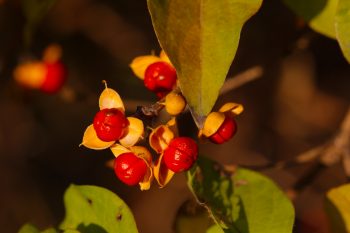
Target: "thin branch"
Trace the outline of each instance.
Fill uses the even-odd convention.
[[[343,157],[343,167],[346,175],[349,180],[350,178],[350,151],[348,151]]]
[[[222,95],[227,93],[232,90],[237,88],[247,83],[257,79],[261,77],[263,74],[263,68],[260,66],[255,66],[233,77],[227,79],[220,91],[221,96]]]
[[[244,166],[245,167],[256,170],[272,169],[270,168],[277,169],[283,169],[290,168],[316,160],[321,155],[325,148],[325,145],[320,145],[322,146],[315,147],[311,149],[300,154],[291,160],[274,162],[262,165]]]
[[[336,135],[330,146],[326,149],[325,153],[323,154],[321,158],[321,162],[327,166],[330,166],[340,161],[349,149],[350,147],[350,108],[349,106],[346,116],[345,116],[340,128],[340,132]]]
[[[331,143],[327,143],[321,146],[320,149],[321,151],[319,161],[313,166],[301,177],[297,180],[292,189],[287,192],[292,193],[295,194],[300,191],[313,182],[316,177],[326,168],[335,164],[342,160],[344,168],[345,173],[349,180],[350,174],[350,106],[347,112],[341,125],[339,133],[335,136]],[[315,154],[316,156],[317,148],[319,147],[316,147]],[[304,157],[308,159],[308,156]]]

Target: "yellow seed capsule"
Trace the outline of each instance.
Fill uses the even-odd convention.
[[[165,106],[166,110],[170,115],[174,115],[174,116],[179,114],[184,110],[186,106],[186,102],[184,98],[181,94],[173,92],[172,92],[168,94],[165,99]]]
[[[243,106],[243,105],[231,102],[225,104],[219,109],[219,113],[220,112],[227,114],[232,117],[236,116],[242,113],[244,109]]]
[[[106,86],[105,90],[101,93],[99,100],[99,106],[101,110],[103,109],[110,108],[115,108],[121,110],[123,113],[125,110],[124,105],[122,100],[118,93],[114,90]]]
[[[14,77],[16,81],[16,82],[25,87],[33,89],[39,89],[42,85],[45,79],[45,78],[47,71],[46,67],[44,63],[37,61],[39,62],[29,62],[22,64],[19,65],[14,71]]]
[[[134,146],[130,147],[131,152],[132,152],[137,156],[140,158],[144,159],[148,165],[151,165],[152,163],[152,156],[150,152],[146,147],[140,146]]]
[[[135,145],[143,136],[144,132],[144,127],[143,123],[140,119],[133,117],[127,117],[127,118],[129,122],[129,126],[127,127],[127,131],[126,135],[119,140],[120,144],[126,147],[130,147]]]
[[[142,80],[144,79],[144,75],[146,70],[148,66],[156,62],[158,62],[162,60],[158,57],[153,55],[148,55],[146,56],[139,56],[134,59],[133,60],[130,65],[129,65],[132,70],[136,76]]]
[[[155,163],[153,167],[153,173],[156,180],[161,188],[165,186],[171,180],[175,173],[169,169],[168,168],[165,164],[163,158],[163,154],[164,156],[163,152]]]
[[[83,138],[81,145],[82,145],[88,148],[96,150],[100,150],[105,149],[111,146],[115,143],[114,141],[108,142],[103,141],[98,138],[95,130],[92,124],[88,126],[84,133]]]
[[[209,137],[212,135],[217,132],[217,131],[225,120],[225,114],[221,112],[211,112],[207,117],[204,123],[204,126],[202,130],[200,130],[199,135],[200,138],[203,134],[205,137]]]
[[[154,176],[153,175],[153,171],[152,156],[148,149],[144,147],[140,146],[133,146],[132,148],[131,146],[131,151],[140,158],[141,158],[145,161],[147,166],[147,170],[143,178],[139,183],[140,189],[141,191],[146,190],[148,190],[150,187]]]
[[[60,45],[56,44],[50,44],[44,51],[43,56],[43,60],[48,63],[54,63],[61,59],[62,54],[62,50]]]
[[[131,152],[131,150],[117,143],[113,145],[110,148],[113,154],[116,158],[120,155],[124,153],[125,153]]]
[[[149,190],[154,176],[153,175],[153,169],[151,164],[147,164],[148,169],[147,170],[145,176],[144,174],[143,180],[139,182],[140,189],[141,191],[148,190]]]
[[[152,132],[149,137],[149,143],[152,148],[153,149],[158,153],[160,153],[164,151],[168,146],[168,145],[173,138],[174,138],[174,134],[172,130],[168,127],[164,125],[161,125],[152,131]]]
[[[145,161],[145,163],[147,166],[147,170],[142,180],[139,182],[140,190],[147,190],[150,188],[153,178],[152,157],[152,156],[148,149],[142,146],[133,146],[129,148],[127,148],[119,144],[114,144],[114,145],[110,147],[110,148],[112,152],[116,158],[120,155],[122,154],[131,152],[138,157]]]

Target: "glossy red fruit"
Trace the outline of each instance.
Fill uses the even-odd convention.
[[[61,62],[56,62],[54,63],[45,63],[46,70],[46,74],[44,78],[44,80],[40,88],[41,91],[51,94],[57,92],[63,85],[66,79],[66,70],[64,66]]]
[[[120,155],[115,159],[114,170],[117,177],[124,183],[131,186],[131,185],[135,185],[142,181],[146,173],[148,168],[146,162],[142,159],[138,157],[133,153],[131,152],[127,152],[129,153],[124,153]]]
[[[175,86],[177,77],[175,68],[170,65],[169,63],[165,62],[155,62],[147,67],[144,77],[144,84],[146,88],[156,93],[157,93],[158,97],[163,96],[167,93],[171,91],[174,87]]]
[[[191,168],[194,162],[197,160],[198,156],[198,148],[197,144],[193,139],[186,137],[177,137],[170,141],[169,146],[165,149],[163,157],[165,165],[171,170],[176,173],[180,172],[185,171]]]
[[[232,138],[237,131],[237,125],[234,119],[230,117],[226,116],[224,121],[217,131],[216,133],[211,136],[210,135],[210,139],[213,143],[220,144],[221,144],[227,141]]]
[[[119,140],[124,134],[129,123],[125,116],[123,112],[115,108],[110,108],[112,109],[103,109],[101,110],[95,115],[93,123],[94,128],[99,139],[106,142]]]

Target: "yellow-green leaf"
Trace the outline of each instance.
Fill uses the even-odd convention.
[[[291,233],[293,228],[294,216],[294,210],[292,204],[280,189],[268,178],[256,172],[241,168],[235,168],[225,169],[218,164],[202,156],[198,160],[197,165],[187,173],[189,187],[197,198],[209,211],[215,222],[219,227],[212,227],[208,232],[223,232],[218,228],[220,227],[224,232],[235,233]]]
[[[348,0],[339,0],[335,22],[336,22],[335,26],[336,30],[336,35],[341,48],[345,57],[350,64],[350,1]]]
[[[22,226],[21,229],[17,232],[20,233],[40,233],[40,232],[37,228],[30,224],[26,224]]]
[[[214,225],[212,226],[208,229],[207,229],[206,233],[224,233],[223,229],[221,228],[217,225]]]
[[[326,206],[327,213],[331,221],[332,229],[333,227],[333,232],[340,233],[350,233],[350,184],[348,184],[332,189],[327,193]]]
[[[337,6],[338,0],[284,0],[285,3],[298,15],[307,21],[310,27],[314,30],[324,35],[334,39],[336,38],[335,29],[335,17]]]
[[[152,0],[148,0],[148,6],[151,14],[152,22],[159,41],[177,71],[180,87],[191,109],[197,123],[201,127],[204,116],[210,112],[218,96],[221,87],[225,79],[236,52],[243,24],[261,7],[262,0]]]
[[[26,224],[22,226],[18,233],[57,233],[56,229],[52,228],[49,228],[45,230],[41,231],[40,231],[34,226],[30,224]]]
[[[137,228],[132,214],[128,207],[117,195],[106,189],[95,186],[83,186],[71,185],[67,190],[64,196],[64,201],[66,209],[66,215],[64,220],[60,227],[63,230],[77,230],[81,232],[118,233],[122,232],[137,233]]]

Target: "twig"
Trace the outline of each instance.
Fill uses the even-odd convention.
[[[348,180],[350,181],[350,155],[349,150],[343,157],[343,165],[344,171],[346,175]]]
[[[307,151],[302,153],[291,160],[285,161],[272,162],[267,164],[262,165],[244,166],[245,167],[256,170],[261,170],[273,168],[276,169],[283,169],[290,168],[303,164],[314,161],[316,159],[320,156],[325,148],[325,144],[321,146],[315,147]]]
[[[303,189],[313,181],[324,169],[337,163],[341,160],[343,161],[344,170],[349,180],[350,178],[350,106],[347,112],[341,125],[339,133],[335,136],[331,143],[327,143],[320,147],[315,148],[315,157],[317,154],[317,148],[320,148],[321,151],[319,161],[312,167],[301,177],[297,180],[292,189],[287,192],[295,194]],[[309,158],[314,157],[314,156],[310,156]],[[294,197],[296,195],[291,195]],[[304,157],[308,158],[308,156]]]
[[[327,149],[323,155],[321,157],[321,162],[327,166],[330,166],[340,161],[346,155],[349,150],[350,146],[350,106],[340,128],[340,131],[336,136],[331,144]]]
[[[283,161],[275,163],[270,163],[265,165],[259,166],[252,166],[256,169],[260,169],[273,168],[280,169],[287,168],[313,161],[318,159],[317,163],[312,166],[309,170],[296,181],[292,188],[286,191],[287,195],[292,199],[296,197],[298,192],[302,190],[311,183],[324,169],[337,163],[342,160],[345,174],[350,183],[350,107],[349,107],[340,127],[340,130],[333,139],[319,146],[313,148],[296,156],[293,160],[287,161]]]
[[[321,155],[325,148],[325,145],[321,145],[313,148],[296,156],[293,160],[289,161],[283,161],[276,163],[275,168],[280,169],[288,168],[296,166],[302,164],[314,161],[316,159]]]
[[[220,91],[220,95],[225,94],[232,90],[237,88],[247,83],[257,79],[261,77],[263,73],[263,68],[260,66],[255,66],[233,77],[227,79]]]

